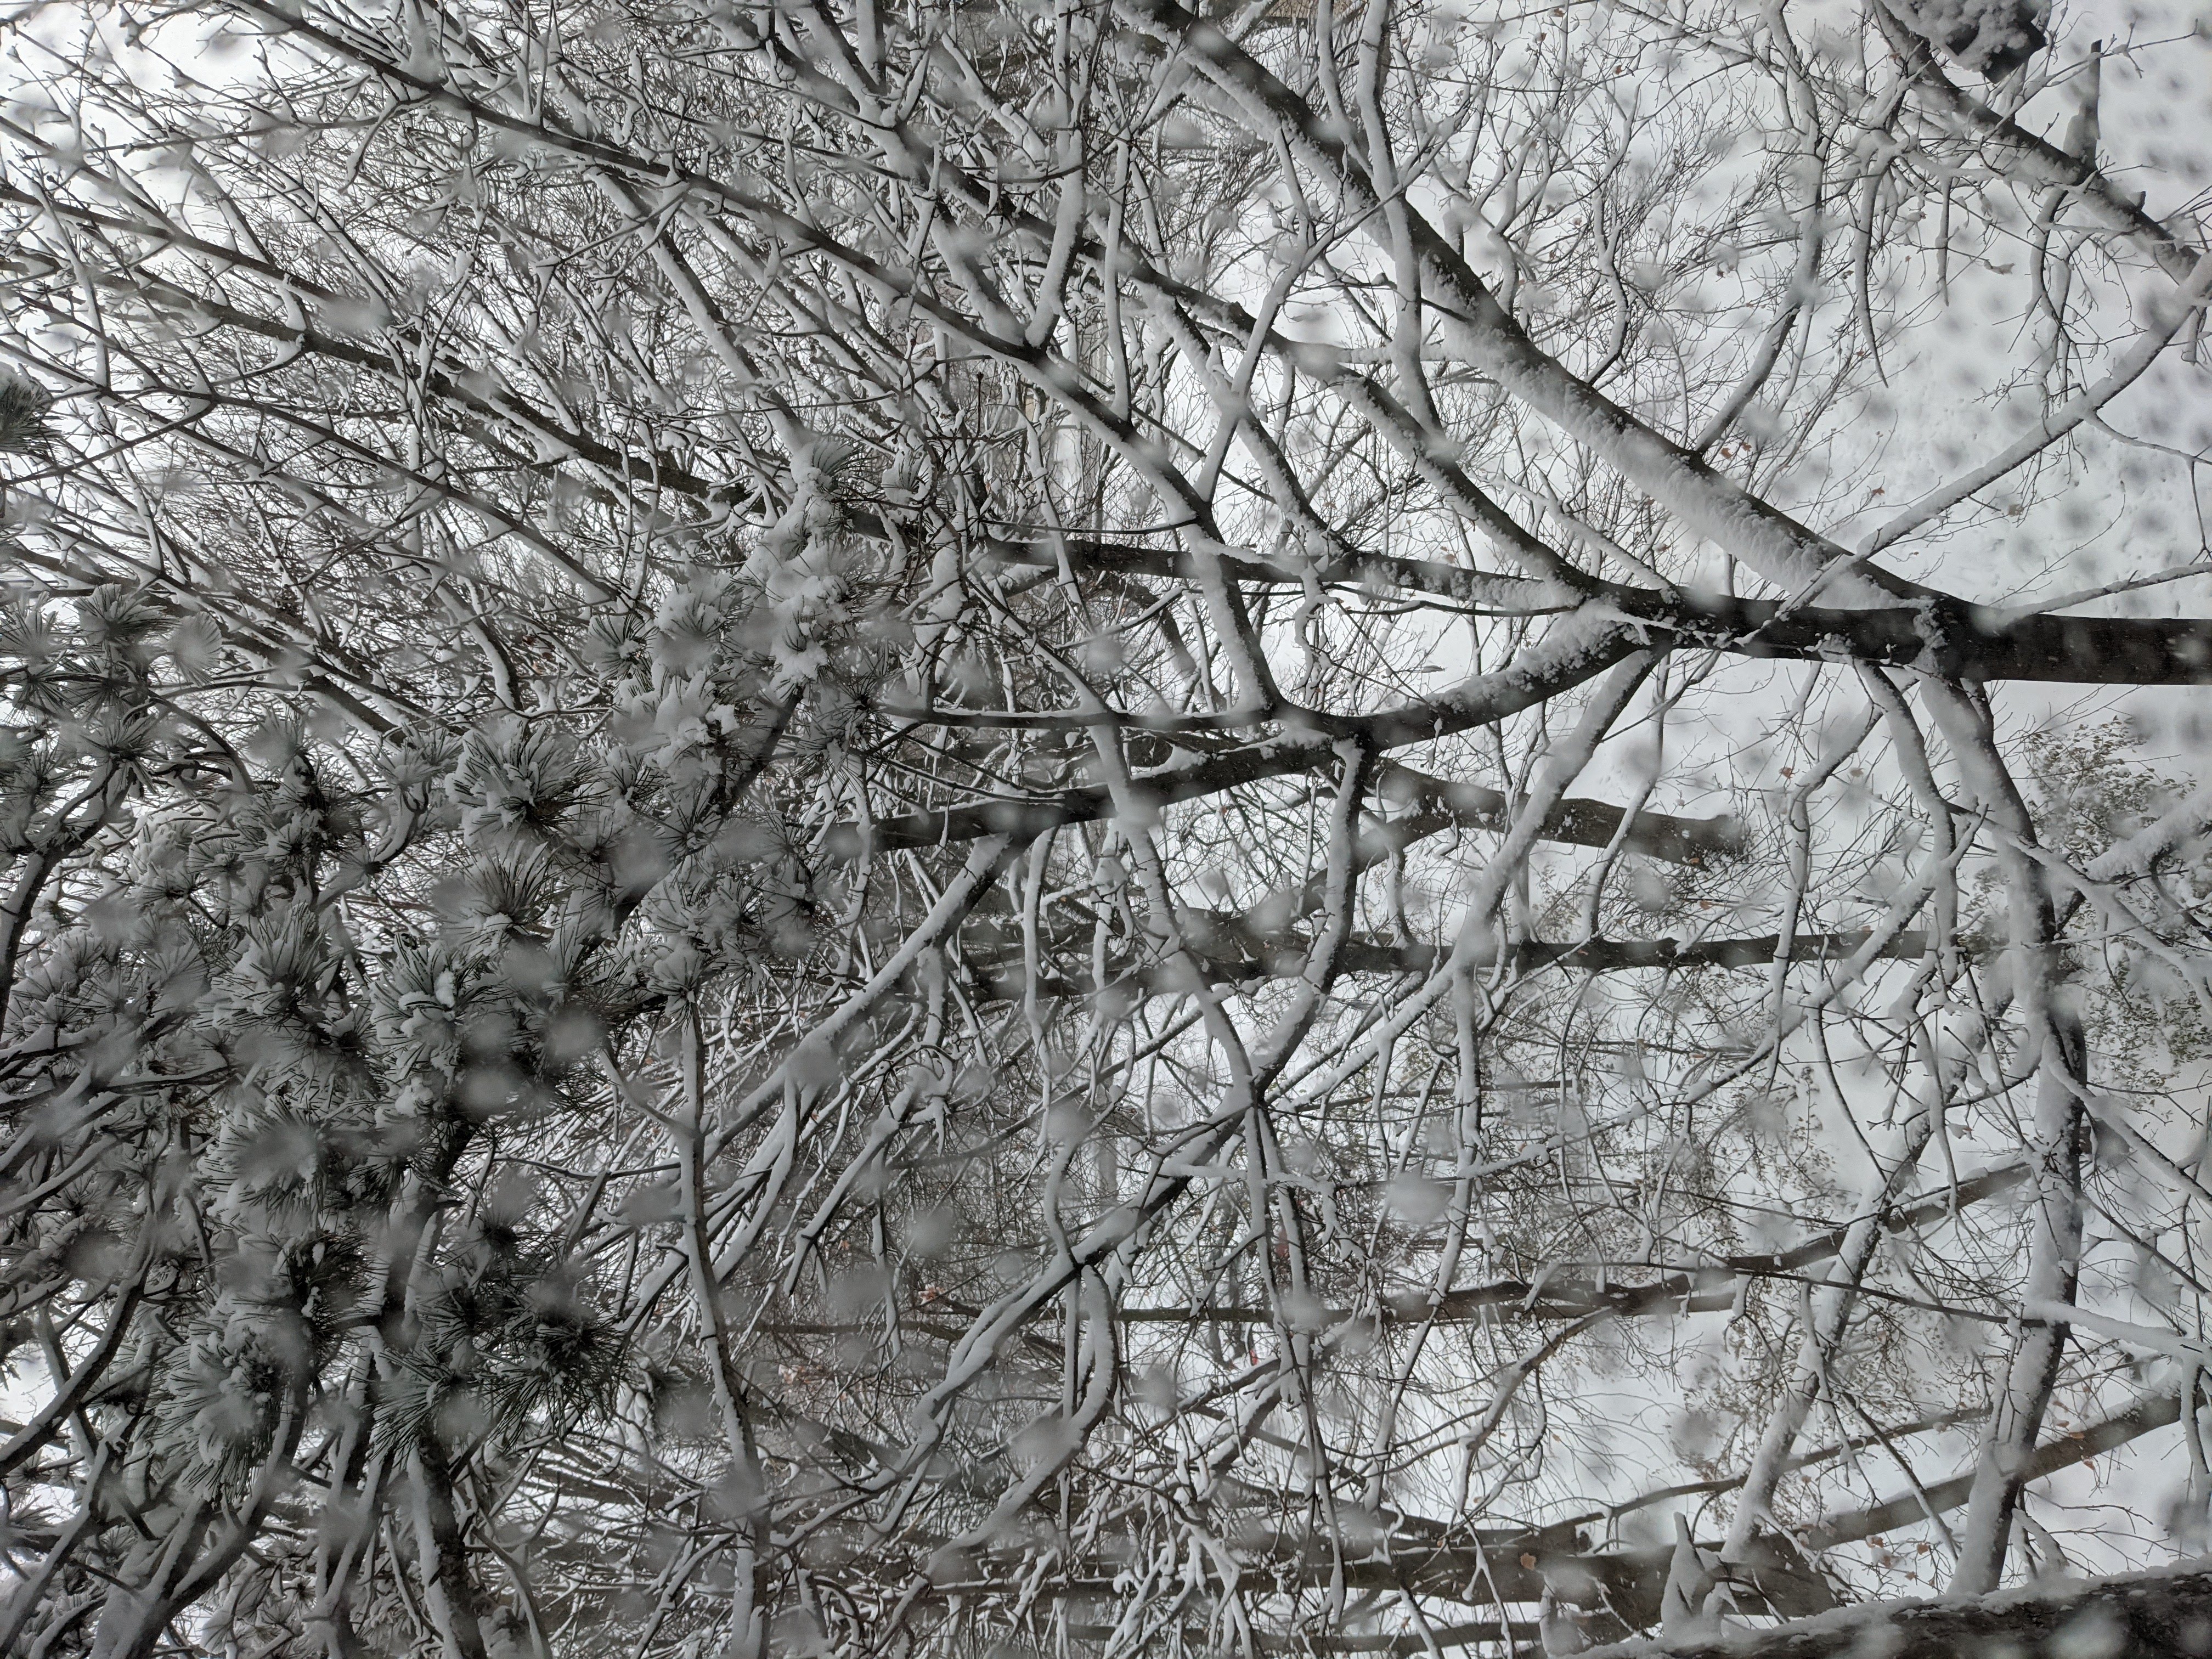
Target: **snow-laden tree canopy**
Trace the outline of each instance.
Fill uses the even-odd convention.
[[[1625,1638],[1814,1652],[2212,1652],[2207,1543],[2207,1267],[2212,553],[2204,529],[2212,53],[2185,10],[1996,0],[29,0],[4,12],[0,236],[0,1652],[277,1659],[1567,1653]],[[1898,1618],[1899,1597],[2030,1589]]]

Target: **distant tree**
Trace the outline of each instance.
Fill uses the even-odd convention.
[[[0,133],[0,1653],[101,1659],[1537,1652],[1632,1636],[1842,1653],[1916,1585],[2004,1598],[1897,1617],[1898,1651],[2212,1652],[2212,1590],[2201,1575],[2057,1581],[2205,1547],[2210,793],[2192,776],[2212,659],[2204,533],[2207,60],[2189,22],[2054,16],[2017,0],[1538,5],[1334,0],[496,4],[38,0],[9,10]],[[2035,1483],[2092,1459],[2156,1514],[2075,1525]]]

